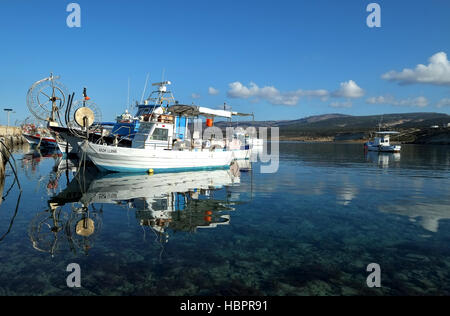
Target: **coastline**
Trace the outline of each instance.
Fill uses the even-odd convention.
[[[363,144],[369,141],[370,139],[346,140],[337,140],[331,137],[316,137],[318,138],[310,137],[280,137],[279,140],[281,142],[292,142],[315,143],[325,143],[346,144],[344,143],[353,144]],[[405,144],[426,145],[441,145],[443,146],[450,145],[450,140],[440,140],[430,139],[431,140],[399,141],[392,141],[393,144],[397,143],[398,144]]]

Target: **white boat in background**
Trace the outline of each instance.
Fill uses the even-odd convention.
[[[390,135],[395,135],[400,133],[398,132],[389,131],[386,131],[382,132],[377,132],[376,134],[380,136],[375,137],[373,141],[370,141],[364,144],[364,146],[365,150],[369,151],[384,152],[397,152],[397,153],[401,151],[401,146],[399,145],[392,145],[390,142]]]

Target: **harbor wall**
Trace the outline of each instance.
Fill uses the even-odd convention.
[[[1,142],[0,143],[0,188],[3,180],[4,182],[5,172],[5,168],[7,161],[9,158],[9,152],[5,147],[6,145],[10,151],[14,146],[23,144],[26,140],[22,136],[22,132],[20,127],[8,126],[10,127],[4,126],[0,126],[0,138]]]
[[[2,139],[9,148],[10,148],[15,145],[22,144],[26,141],[25,140],[22,136],[22,131],[20,127],[8,126],[10,127],[4,126],[0,126],[0,139]]]

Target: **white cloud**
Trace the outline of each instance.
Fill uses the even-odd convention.
[[[329,97],[330,95],[329,91],[323,89],[315,90],[302,90],[300,89],[296,91],[297,95],[301,96],[302,97],[319,97],[322,101],[326,101]]]
[[[351,80],[347,81],[349,82],[343,82],[340,84],[340,88],[332,94],[334,97],[353,98],[358,98],[363,97],[365,93],[363,89],[362,89],[357,85],[355,81]]]
[[[239,82],[234,82],[229,84],[228,96],[232,98],[241,98],[245,99],[252,98],[263,99],[269,102],[274,105],[280,105],[293,106],[297,105],[300,97],[296,92],[281,92],[273,86],[266,86],[262,88],[258,87],[255,83],[251,82],[248,87]]]
[[[196,93],[192,93],[191,96],[193,99],[197,99],[201,98],[201,95]]]
[[[426,97],[420,96],[412,99],[400,100],[399,105],[404,106],[423,107],[424,107],[428,106],[429,102]]]
[[[377,97],[371,97],[366,100],[366,103],[371,104],[389,104],[395,102],[395,98],[392,96],[379,96]]]
[[[368,98],[365,103],[372,104],[384,104],[398,106],[423,107],[425,107],[429,105],[429,103],[428,99],[422,96],[411,98],[397,100],[395,97],[389,95],[387,96],[381,96]]]
[[[229,89],[228,94],[228,96],[234,98],[244,98],[246,99],[257,95],[259,90],[259,88],[255,83],[251,82],[248,88],[241,83],[239,82],[234,82],[229,84],[230,91]]]
[[[437,85],[450,85],[450,63],[445,52],[439,52],[430,57],[428,65],[419,64],[413,69],[404,69],[400,72],[392,70],[382,75],[383,80],[396,81],[402,84],[406,84],[421,83]]]
[[[336,108],[351,108],[352,106],[352,102],[348,100],[347,101],[339,102],[338,101],[334,102],[331,103],[330,106]]]
[[[438,102],[437,107],[440,108],[450,106],[450,98],[445,98],[443,99],[442,99]]]
[[[274,105],[296,106],[298,103],[301,97],[318,98],[325,102],[330,97],[354,99],[362,97],[365,93],[353,80],[348,80],[350,81],[341,83],[340,89],[332,93],[325,89],[309,90],[300,89],[293,91],[282,92],[273,86],[265,86],[261,88],[253,82],[246,86],[237,81],[229,84],[229,89],[227,93],[228,97],[235,98],[248,99],[252,98],[252,101],[264,100]],[[349,102],[340,102],[348,107]]]
[[[215,87],[209,87],[208,90],[209,95],[217,95],[221,92],[219,90],[214,88]]]

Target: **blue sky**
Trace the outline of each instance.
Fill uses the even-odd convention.
[[[128,77],[131,81],[131,100],[140,99],[147,72],[152,82],[159,81],[165,68],[165,78],[173,82],[171,89],[180,103],[192,103],[215,108],[226,102],[236,111],[254,112],[257,120],[290,119],[326,113],[342,113],[356,115],[429,111],[450,113],[450,2],[445,0],[417,1],[376,1],[381,7],[381,28],[369,28],[366,23],[368,4],[375,1],[351,0],[342,1],[228,0],[108,1],[82,0],[74,1],[81,6],[81,28],[69,28],[66,24],[68,0],[0,0],[0,108],[11,107],[16,111],[11,120],[23,119],[29,115],[26,105],[26,93],[31,84],[52,72],[61,76],[61,81],[80,98],[83,87],[87,87],[90,96],[101,108],[104,120],[111,120],[126,108]],[[6,124],[6,115],[1,111],[0,124]]]

